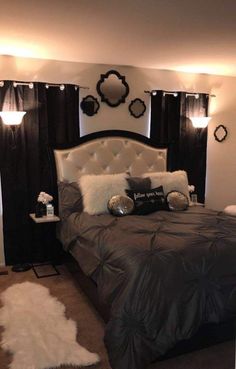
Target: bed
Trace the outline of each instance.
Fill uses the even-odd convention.
[[[163,210],[144,215],[130,215],[123,217],[117,217],[110,214],[91,215],[84,211],[75,183],[79,176],[107,174],[125,172],[130,176],[140,177],[143,173],[164,172],[171,167],[171,156],[166,147],[157,147],[146,138],[137,134],[121,131],[105,131],[83,137],[77,147],[54,150],[59,190],[59,203],[62,220],[58,230],[58,237],[66,250],[76,262],[78,275],[85,292],[89,295],[107,323],[104,338],[112,369],[144,369],[152,362],[183,346],[197,338],[198,343],[203,341],[214,342],[232,337],[236,312],[236,218],[201,207],[191,207],[183,211],[173,211]]]

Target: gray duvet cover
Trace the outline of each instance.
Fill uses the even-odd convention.
[[[219,322],[234,317],[236,313],[236,218],[199,207],[190,207],[187,211],[177,212],[160,211],[144,216],[128,216],[120,218],[109,215],[91,216],[86,213],[72,213],[62,222],[59,234],[65,248],[73,254],[85,274],[96,279],[100,299],[104,302],[111,304],[111,317],[106,327],[105,340],[112,369],[143,369],[150,363],[169,350],[179,341],[190,338],[202,324],[209,322]]]

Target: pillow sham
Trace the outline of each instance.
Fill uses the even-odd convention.
[[[144,178],[140,177],[127,177],[126,179],[128,183],[129,187],[129,189],[137,191],[146,191],[151,189],[151,179],[148,177]]]
[[[74,212],[82,212],[83,210],[83,204],[82,195],[79,187],[77,183],[75,182],[70,183],[64,182],[59,182],[58,185],[58,196],[59,210],[59,214],[61,219],[64,219]]]
[[[127,173],[121,173],[119,174],[91,175],[82,175],[78,181],[83,197],[84,211],[91,215],[96,215],[105,213],[109,213],[108,212],[107,204],[111,197],[115,195],[121,195],[126,196],[125,188],[127,187],[126,176],[127,178]]]
[[[163,186],[165,196],[166,195],[171,191],[175,191],[182,192],[188,199],[188,201],[190,201],[188,185],[188,179],[186,171],[182,170],[177,170],[179,171],[169,172],[152,172],[143,174],[142,177],[146,177],[149,176],[151,180],[152,189],[153,188],[155,188],[159,186]]]
[[[133,213],[134,214],[140,215],[144,215],[160,210],[168,210],[168,207],[166,202],[164,193],[163,188],[164,187],[160,186],[159,187],[145,191],[140,191],[126,190],[127,195],[134,201],[134,205],[135,207]]]

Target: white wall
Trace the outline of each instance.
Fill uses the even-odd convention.
[[[232,204],[236,204],[236,157],[235,153],[236,149],[236,78],[221,78],[211,77],[215,84],[212,83],[212,92],[217,95],[211,102],[209,115],[213,117],[209,127],[208,135],[207,168],[206,196],[207,202],[207,206],[216,209],[221,210],[227,205]],[[226,140],[221,143],[217,142],[214,138],[214,130],[220,123],[227,127],[228,133]]]
[[[81,90],[81,97],[91,94],[97,97],[96,84],[101,74],[111,69],[115,69],[125,76],[130,88],[130,92],[126,103],[114,108],[110,107],[103,103],[100,104],[100,109],[94,117],[88,117],[81,113],[81,133],[84,134],[105,129],[124,129],[147,135],[149,130],[149,107],[150,97],[143,91],[154,89],[175,90],[211,93],[217,96],[210,100],[210,114],[212,118],[209,127],[207,159],[207,176],[206,205],[215,209],[221,209],[228,204],[236,204],[236,174],[235,146],[236,140],[236,98],[236,78],[210,75],[183,73],[159,70],[110,65],[75,63],[35,59],[17,58],[3,55],[0,59],[0,73],[1,79],[7,79],[29,81],[41,81],[59,83],[73,83],[89,87],[89,90]],[[128,102],[137,97],[144,99],[148,109],[143,117],[136,119],[128,113]],[[213,133],[214,128],[221,123],[228,127],[229,135],[224,143],[219,143],[214,140]]]

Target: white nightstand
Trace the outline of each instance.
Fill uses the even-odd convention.
[[[32,263],[32,268],[37,278],[42,278],[46,277],[59,275],[60,273],[53,262],[53,261],[52,259],[51,261],[49,257],[49,261],[38,263]],[[45,244],[47,240],[47,233],[44,227],[45,227],[46,227],[47,222],[49,227],[50,223],[60,222],[60,218],[56,215],[50,216],[37,217],[36,218],[35,213],[33,213],[29,214],[30,217],[34,222],[35,223],[39,225],[42,224],[43,229],[42,228],[43,240],[43,244]],[[49,271],[44,272],[46,271],[42,269],[48,269],[50,266],[52,270],[48,272]],[[51,232],[51,227],[50,225],[50,229],[47,230]],[[41,268],[41,273],[40,271]]]

